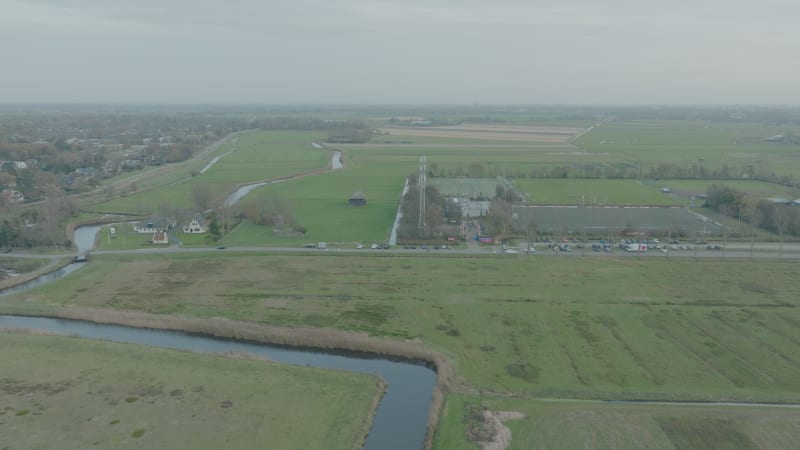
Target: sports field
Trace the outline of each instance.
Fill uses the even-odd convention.
[[[639,205],[666,206],[679,204],[672,196],[665,194],[656,186],[642,184],[636,180],[580,179],[519,179],[514,181],[514,189],[526,195],[526,202],[531,204],[593,206],[618,205]]]
[[[0,384],[0,440],[9,448],[51,448],[68,449],[105,448],[135,448],[252,449],[268,445],[272,448],[351,449],[358,441],[378,387],[378,380],[370,376],[272,363],[268,361],[208,355],[65,337],[43,336],[2,332],[0,336],[0,358],[3,362]]]
[[[707,217],[680,207],[671,207],[565,206],[514,206],[512,215],[521,230],[531,227],[540,232],[582,235],[585,231],[590,234],[617,235],[622,232],[642,232],[692,236],[699,235],[721,234],[726,230],[716,222]]]

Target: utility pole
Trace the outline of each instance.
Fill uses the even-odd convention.
[[[425,230],[426,188],[426,156],[420,156],[420,163],[418,180],[419,202],[419,211],[418,234],[421,239],[425,234]]]

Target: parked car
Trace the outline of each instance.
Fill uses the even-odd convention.
[[[359,243],[356,245],[356,249],[362,249],[364,248],[364,244],[363,243]]]

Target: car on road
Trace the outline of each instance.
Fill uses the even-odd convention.
[[[227,249],[226,248],[226,246],[222,245],[220,245],[216,247],[216,249],[221,250]]]
[[[306,243],[308,244],[304,244],[304,248],[316,248],[316,244],[312,243]]]

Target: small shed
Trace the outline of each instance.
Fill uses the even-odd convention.
[[[354,193],[353,193],[349,199],[347,203],[351,206],[366,206],[367,202],[365,195],[362,192],[358,191]]]

